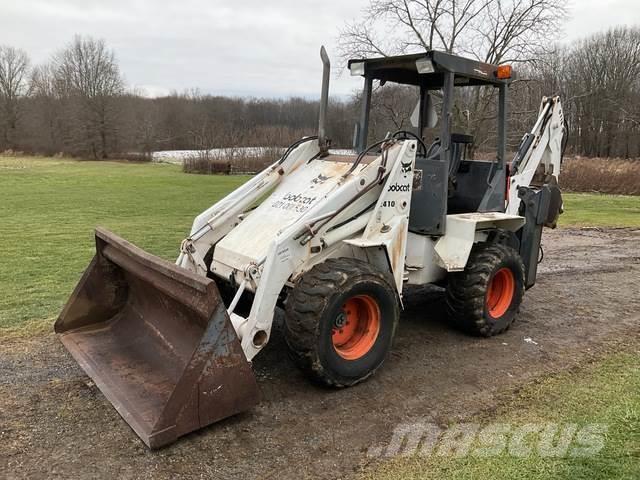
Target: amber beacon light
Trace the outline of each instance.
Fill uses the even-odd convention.
[[[512,69],[511,65],[499,65],[496,71],[496,77],[499,79],[510,79],[512,75]]]

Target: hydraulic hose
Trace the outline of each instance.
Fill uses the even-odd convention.
[[[410,131],[404,130],[398,130],[392,134],[391,137],[394,138],[398,138],[399,135],[403,135],[405,136],[401,138],[404,138],[411,137],[418,141],[419,148],[420,147],[421,147],[425,157],[427,156],[427,148],[423,140],[416,134]]]
[[[308,142],[308,141],[317,140],[319,136],[315,135],[317,136],[312,136],[306,137],[296,141],[287,148],[285,152],[277,163],[277,165],[281,165],[287,158],[293,150],[302,144]]]

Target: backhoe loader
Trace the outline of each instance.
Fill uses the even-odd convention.
[[[318,135],[299,139],[274,163],[196,217],[175,264],[156,258],[103,228],[95,230],[96,253],[55,324],[55,330],[66,348],[147,446],[155,449],[199,428],[251,408],[260,398],[250,361],[269,343],[275,309],[284,308],[284,337],[294,362],[314,380],[333,387],[350,387],[374,374],[391,349],[403,304],[403,291],[409,286],[435,284],[446,288],[446,306],[452,324],[470,333],[488,337],[506,330],[516,318],[525,290],[535,284],[542,226],[554,227],[563,205],[557,181],[560,172],[565,126],[559,97],[543,98],[537,122],[524,137],[512,161],[506,160],[507,96],[514,74],[508,65],[491,65],[437,51],[392,57],[350,60],[350,74],[364,78],[361,113],[354,132],[354,155],[333,154],[325,130],[330,70],[329,58],[322,47],[323,74]],[[466,158],[473,136],[453,131],[454,92],[461,88],[495,88],[497,107],[497,147],[495,157],[485,161]],[[374,82],[413,85],[420,94],[412,128],[369,141],[369,118]],[[439,122],[439,136],[428,147],[422,134]],[[441,101],[440,120],[436,114],[436,98]]]

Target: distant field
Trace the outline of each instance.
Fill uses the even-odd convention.
[[[187,233],[195,216],[229,191],[244,182],[248,177],[236,176],[189,175],[181,172],[179,166],[162,164],[138,164],[114,162],[92,162],[24,157],[0,157],[0,261],[2,265],[0,272],[0,328],[22,325],[29,321],[53,318],[59,311],[93,254],[93,228],[97,225],[105,226],[152,253],[170,260],[175,258],[181,241]],[[560,226],[615,226],[640,227],[640,197],[587,194],[565,194],[565,213],[561,218]]]

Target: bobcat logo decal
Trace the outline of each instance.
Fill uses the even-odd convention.
[[[312,184],[310,188],[312,188],[316,185],[319,185],[323,183],[330,178],[330,177],[320,174],[312,180],[311,183]]]
[[[401,161],[401,172],[405,174],[410,172],[412,168],[412,161],[406,162],[406,163]]]

